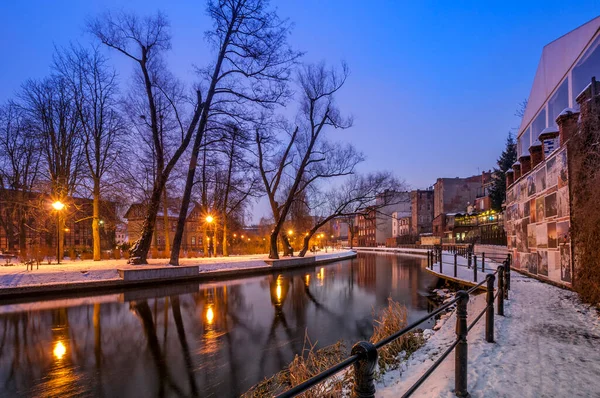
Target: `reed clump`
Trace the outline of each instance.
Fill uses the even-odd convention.
[[[425,340],[422,335],[422,330],[416,330],[410,332],[395,340],[378,350],[378,375],[382,374],[387,370],[397,368],[399,364],[424,344]],[[388,300],[388,306],[385,308],[375,317],[373,334],[370,340],[372,343],[376,343],[392,335],[407,326],[407,310],[405,306],[395,301],[390,297]]]

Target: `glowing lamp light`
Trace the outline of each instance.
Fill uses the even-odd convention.
[[[206,319],[208,323],[208,324],[212,324],[214,319],[214,313],[212,308],[210,306],[207,310],[206,315]]]
[[[276,293],[277,301],[280,302],[282,297],[282,289],[281,284],[278,280],[276,288]]]
[[[288,230],[288,235],[291,235],[289,236],[293,235],[293,230],[289,229],[291,230]]]
[[[52,206],[55,210],[59,211],[62,210],[65,206],[62,202],[58,201],[57,201],[53,203],[52,202]]]
[[[214,220],[214,218],[210,215],[209,214],[206,218],[206,222],[208,223],[212,223]]]
[[[236,235],[234,232],[233,237],[237,237],[237,233]]]
[[[66,353],[66,348],[62,341],[58,341],[55,346],[53,350],[53,353],[55,357],[57,360],[61,360],[63,358]]]

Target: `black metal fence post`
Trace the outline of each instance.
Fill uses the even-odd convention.
[[[504,264],[506,277],[505,286],[506,293],[505,298],[508,299],[508,290],[510,290],[511,273],[510,260],[510,255],[505,262]]]
[[[477,282],[477,257],[475,254],[473,257],[474,262],[473,265],[473,277],[474,282]]]
[[[486,253],[482,252],[482,257],[481,262],[482,260],[481,268],[482,272],[485,272],[485,254]]]
[[[439,273],[442,274],[443,274],[443,258],[442,251],[440,250],[439,267]]]
[[[472,260],[472,253],[469,251],[467,251],[468,266],[469,270],[471,268]]]
[[[498,307],[497,311],[499,316],[504,316],[504,288],[505,290],[504,281],[504,267],[499,265],[498,270],[498,274],[499,278],[498,283],[498,301],[497,305]]]
[[[354,345],[351,351],[351,355],[360,355],[360,359],[354,363],[354,378],[353,397],[358,398],[374,398],[376,393],[374,382],[374,370],[377,363],[378,354],[376,348],[372,343],[365,341],[361,341]]]
[[[455,349],[455,394],[459,397],[464,397],[468,396],[467,386],[468,354],[467,331],[467,305],[469,300],[469,296],[467,292],[460,290],[456,295],[458,298],[457,307],[456,334],[459,341]]]
[[[454,253],[454,276],[456,279],[457,275],[457,253]]]
[[[495,277],[493,274],[489,274],[486,276],[487,282],[487,293],[486,300],[487,304],[486,313],[486,341],[490,343],[494,343],[494,287]]]

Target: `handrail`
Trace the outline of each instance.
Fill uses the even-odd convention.
[[[498,315],[504,316],[504,297],[508,298],[508,293],[510,277],[510,254],[503,263],[492,273],[487,273],[484,280],[466,291],[457,292],[455,298],[441,306],[434,311],[391,335],[374,344],[367,342],[359,342],[353,346],[351,356],[292,388],[276,396],[278,398],[284,398],[293,397],[304,392],[350,366],[354,365],[355,378],[354,391],[356,396],[367,397],[374,397],[375,392],[374,379],[374,370],[377,360],[377,350],[381,348],[404,335],[427,320],[456,304],[457,321],[456,330],[457,338],[422,376],[402,396],[409,397],[435,370],[452,351],[456,348],[456,366],[455,393],[460,396],[467,396],[467,337],[468,333],[486,313],[486,341],[492,343],[494,332],[494,300],[498,301]],[[480,287],[487,282],[487,289],[486,306],[470,325],[466,325],[468,299],[470,294]],[[494,293],[494,282],[498,274],[498,282],[495,296]]]

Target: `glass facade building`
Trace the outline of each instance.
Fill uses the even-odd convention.
[[[578,108],[576,97],[589,85],[593,76],[600,80],[600,16],[550,43],[544,47],[519,131],[517,143],[518,156],[529,155],[529,148],[543,130],[549,127],[557,129],[556,118],[565,108]],[[559,147],[554,143],[548,143],[547,147]]]

